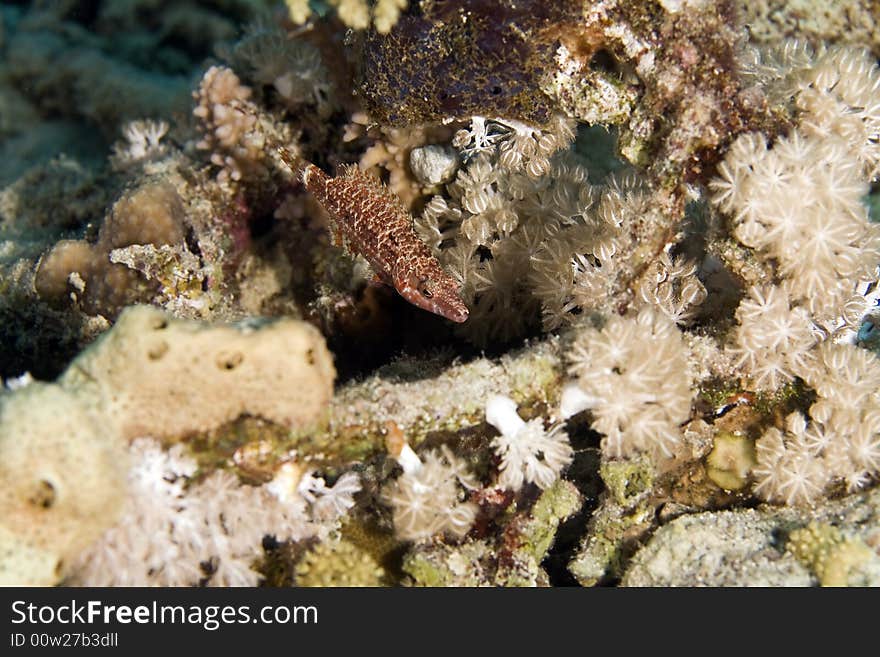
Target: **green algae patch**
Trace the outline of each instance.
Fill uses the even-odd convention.
[[[651,529],[655,522],[656,506],[649,498],[655,485],[655,474],[653,462],[644,454],[632,459],[603,461],[600,467],[600,473],[606,489],[602,502],[589,521],[587,531],[575,556],[569,564],[569,570],[582,586],[591,586],[619,578],[627,561],[636,549],[641,536]]]
[[[572,482],[560,480],[540,495],[530,510],[507,515],[497,540],[481,539],[469,539],[459,545],[436,543],[419,544],[410,549],[404,557],[403,570],[413,584],[420,586],[538,586],[549,585],[549,580],[541,565],[553,543],[560,523],[578,511],[583,499]]]
[[[524,548],[539,562],[544,559],[554,542],[559,525],[564,519],[574,514],[580,509],[582,498],[574,484],[564,480],[559,480],[542,494],[532,509],[529,518],[522,532],[525,541]]]
[[[637,458],[624,460],[605,460],[600,466],[600,474],[608,492],[616,503],[623,506],[631,505],[653,489],[654,481],[654,465],[647,456],[641,455]]]

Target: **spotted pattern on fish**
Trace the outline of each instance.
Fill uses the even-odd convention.
[[[343,238],[350,251],[363,256],[373,268],[381,281],[394,287],[401,296],[413,305],[456,322],[464,322],[468,317],[468,309],[459,296],[460,287],[456,280],[446,272],[414,230],[412,217],[393,193],[380,183],[354,166],[344,166],[336,177],[330,177],[315,165],[294,156],[283,148],[278,148],[279,155],[295,176],[331,216],[333,222],[332,231]]]

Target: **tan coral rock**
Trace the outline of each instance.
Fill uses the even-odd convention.
[[[149,299],[155,291],[156,284],[148,281],[139,273],[121,264],[110,262],[110,251],[138,244],[159,246],[181,244],[185,237],[183,204],[175,189],[167,182],[153,180],[123,194],[106,217],[95,244],[90,244],[84,240],[65,240],[60,242],[43,257],[37,268],[34,285],[39,297],[48,300],[61,300],[68,294],[81,305],[84,312],[91,315],[115,316],[125,305]]]

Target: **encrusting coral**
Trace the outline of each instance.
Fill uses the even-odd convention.
[[[229,68],[217,66],[208,69],[202,79],[198,92],[193,93],[198,102],[192,113],[201,121],[205,135],[197,144],[198,149],[209,151],[212,163],[221,168],[218,176],[221,181],[228,179],[235,181],[267,175],[267,162],[272,144],[288,144],[291,140],[291,134],[272,134],[272,141],[267,140],[267,131],[271,133],[272,128],[267,124],[257,125],[263,117],[251,100],[252,90],[241,82],[238,76]]]
[[[790,534],[787,549],[814,572],[822,586],[875,586],[880,569],[880,559],[876,553],[860,539],[846,536],[837,528],[832,525],[815,523],[794,531]]]
[[[880,54],[880,33],[875,3],[871,0],[815,0],[808,5],[800,0],[749,0],[738,3],[744,24],[748,25],[750,39],[760,44],[772,44],[789,39],[806,40],[815,46],[824,43],[836,43],[870,47],[875,54]]]

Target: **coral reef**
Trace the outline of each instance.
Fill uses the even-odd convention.
[[[816,46],[825,43],[837,43],[871,47],[875,54],[880,54],[880,33],[877,28],[877,8],[874,0],[814,0],[808,3],[798,0],[758,0],[738,3],[742,16],[742,21],[746,24],[751,40],[761,44],[772,44],[788,39],[805,40]]]
[[[20,584],[243,586],[876,585],[878,581],[880,444],[880,77],[875,2],[581,0],[353,0],[93,1],[6,3],[0,8],[0,378],[0,564],[0,583]]]
[[[540,586],[548,584],[547,575],[539,566],[550,547],[559,523],[577,511],[581,501],[578,492],[570,482],[561,481],[543,493],[529,512],[521,512],[507,524],[495,546],[491,542],[471,539],[457,548],[437,543],[418,546],[404,557],[403,567],[413,584],[423,586]]]
[[[637,553],[623,579],[623,586],[721,586],[742,585],[763,586],[857,585],[877,586],[880,560],[868,543],[875,542],[878,528],[878,493],[875,491],[828,503],[808,512],[791,509],[747,509],[690,515],[676,519],[657,532],[646,546]]]
[[[126,194],[116,202],[100,230],[95,245],[83,240],[70,240],[58,242],[41,260],[35,274],[34,285],[39,297],[52,301],[70,300],[80,306],[85,313],[113,318],[126,306],[141,301],[149,301],[156,290],[133,269],[111,259],[111,252],[134,245],[177,246],[184,240],[183,206],[175,190],[162,182],[147,184]]]

